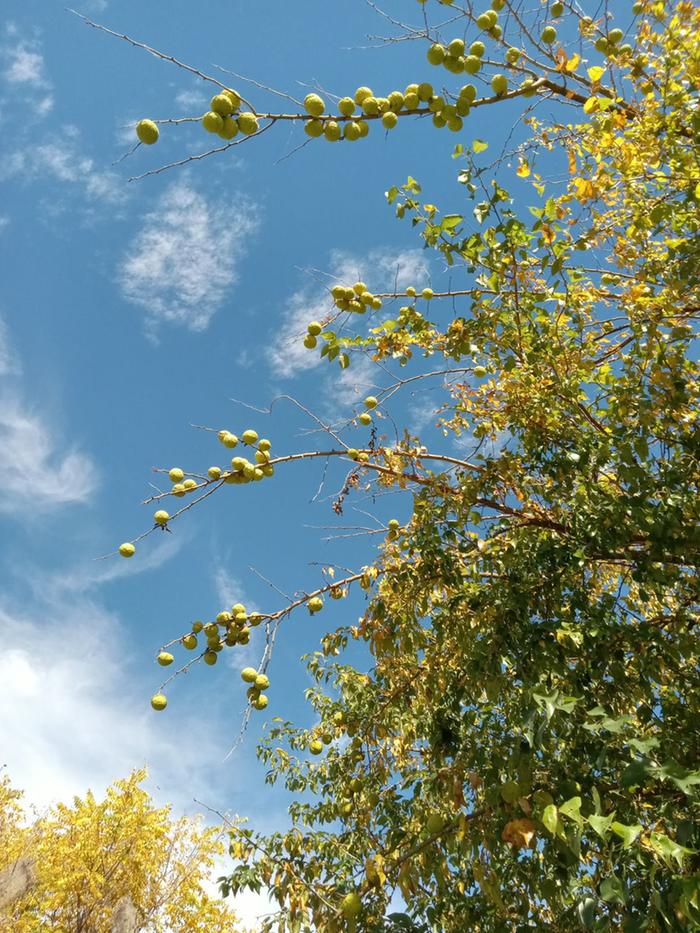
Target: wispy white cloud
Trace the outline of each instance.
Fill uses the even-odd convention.
[[[152,332],[163,322],[179,324],[195,331],[205,330],[213,315],[222,307],[239,276],[239,266],[257,222],[253,206],[242,201],[231,203],[210,199],[198,191],[186,180],[180,180],[168,188],[153,211],[147,213],[118,270],[118,281],[125,299],[144,310],[148,327]]]
[[[46,72],[44,57],[38,40],[22,38],[15,24],[8,24],[5,28],[5,40],[0,47],[0,79],[5,83],[12,94],[23,93],[23,103],[27,94],[31,93],[31,113],[34,117],[46,115],[53,107],[52,87]]]
[[[6,325],[2,317],[0,317],[0,376],[19,375],[21,372],[21,362],[11,346],[8,330]]]
[[[64,505],[85,502],[91,497],[98,484],[97,470],[91,458],[76,448],[66,448],[47,418],[31,410],[10,393],[5,393],[0,399],[0,512],[7,513],[26,512],[29,506],[33,516]]]
[[[10,222],[10,218],[6,215],[0,215],[0,233],[2,233],[5,228],[9,226]]]
[[[67,125],[60,133],[53,134],[51,141],[43,144],[19,147],[4,154],[3,163],[0,167],[0,178],[17,177],[25,183],[48,177],[68,185],[75,185],[90,202],[108,205],[115,205],[125,201],[127,194],[124,183],[116,173],[99,168],[93,159],[83,154],[78,129]]]
[[[183,709],[174,717],[156,717],[140,690],[126,675],[128,642],[121,631],[119,619],[91,600],[79,598],[37,607],[35,613],[25,613],[5,604],[0,605],[0,620],[5,648],[0,658],[0,703],[7,714],[0,718],[0,746],[13,781],[25,790],[30,801],[40,806],[81,793],[89,787],[98,793],[116,778],[143,764],[151,765],[152,779],[179,809],[191,809],[191,796],[206,787],[206,768],[222,756]]]
[[[428,277],[428,263],[422,250],[395,251],[379,249],[370,252],[363,257],[355,256],[339,250],[333,251],[330,258],[330,273],[325,286],[317,284],[299,289],[288,301],[281,327],[268,353],[268,361],[276,376],[289,377],[324,363],[317,353],[304,348],[303,341],[308,323],[314,320],[323,321],[333,313],[333,304],[328,290],[336,283],[351,284],[359,280],[365,281],[371,291],[403,290],[409,285],[420,286]]]

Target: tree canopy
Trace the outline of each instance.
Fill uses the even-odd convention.
[[[450,272],[450,286],[438,291],[419,284],[391,293],[373,290],[372,281],[338,282],[329,289],[328,314],[300,336],[308,350],[345,369],[360,356],[406,368],[342,428],[324,425],[329,442],[321,449],[276,454],[255,432],[218,431],[231,465],[171,471],[172,489],[158,495],[153,531],[173,525],[196,501],[272,475],[297,459],[335,463],[346,475],[337,509],[362,486],[402,490],[412,507],[409,520],[388,522],[380,553],[342,580],[327,576],[288,604],[251,615],[239,604],[175,636],[158,658],[166,667],[183,647],[208,664],[248,639],[250,626],[266,626],[269,647],[259,668],[242,671],[253,708],[264,710],[271,647],[278,625],[293,626],[296,609],[329,615],[331,629],[306,662],[316,684],[307,694],[318,720],[312,730],[274,719],[259,751],[271,782],[280,781],[296,794],[289,831],[264,835],[243,826],[232,832],[233,868],[222,891],[268,888],[280,909],[263,930],[676,930],[700,928],[700,672],[698,666],[699,456],[697,345],[700,181],[698,100],[700,11],[691,2],[615,4],[616,19],[599,4],[494,2],[490,11],[446,0],[421,4],[422,26],[393,25],[436,70],[435,86],[424,81],[380,96],[364,86],[339,99],[313,92],[294,113],[269,113],[216,80],[210,112],[190,119],[218,137],[212,156],[290,121],[303,124],[310,142],[368,145],[379,128],[400,134],[402,120],[421,120],[426,132],[455,131],[455,155],[468,208],[431,203],[431,179],[410,178],[387,191],[388,201]],[[410,431],[390,432],[392,399],[421,380],[440,384],[444,449],[429,449]],[[482,143],[466,136],[472,115],[518,100],[529,137],[490,165]],[[333,602],[354,586],[368,594],[359,622],[333,629]],[[352,641],[367,646],[366,671],[343,661],[343,650]],[[141,121],[138,139],[152,145],[170,121]],[[132,557],[137,540],[122,545],[123,556]],[[167,686],[152,701],[164,709]]]

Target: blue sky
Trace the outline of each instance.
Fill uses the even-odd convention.
[[[363,396],[392,380],[358,359],[342,377],[299,347],[306,322],[327,313],[327,276],[361,277],[376,291],[398,280],[418,287],[445,282],[440,266],[386,204],[383,192],[412,174],[423,183],[425,198],[449,211],[467,209],[451,154],[455,143],[484,137],[496,144],[511,128],[516,111],[508,105],[477,113],[458,136],[412,120],[351,146],[316,141],[282,161],[304,138],[300,127],[284,126],[225,154],[131,184],[128,178],[205,147],[209,140],[195,124],[163,128],[161,141],[114,165],[132,144],[135,120],[203,113],[212,90],[187,74],[82,24],[57,1],[5,0],[0,23],[0,590],[0,701],[7,712],[0,720],[0,756],[14,781],[39,805],[104,785],[146,762],[158,797],[191,812],[195,796],[216,809],[244,813],[263,830],[284,824],[284,793],[267,789],[253,752],[260,714],[243,745],[225,759],[237,732],[245,696],[237,671],[260,656],[259,639],[213,669],[198,667],[171,688],[167,713],[153,714],[148,701],[163,677],[153,658],[161,644],[239,599],[260,610],[280,609],[282,599],[248,568],[252,565],[286,593],[312,589],[321,582],[319,563],[354,567],[371,560],[380,536],[323,539],[375,521],[350,507],[340,519],[329,505],[345,474],[334,466],[317,501],[321,464],[293,465],[255,487],[225,488],[165,534],[148,537],[133,560],[94,560],[149,527],[153,508],[138,505],[152,490],[154,466],[199,470],[228,461],[214,436],[190,428],[191,423],[240,432],[249,426],[271,439],[276,453],[315,449],[324,442],[301,413],[281,403],[269,417],[232,402],[232,398],[264,409],[277,394],[288,393],[335,423],[351,418]],[[92,0],[81,11],[214,74],[215,63],[300,97],[316,81],[333,93],[351,93],[362,83],[387,91],[414,81],[443,79],[427,63],[422,42],[382,43],[367,37],[392,30],[366,3],[276,3]],[[304,611],[282,625],[272,664],[269,714],[312,722],[302,697],[308,678],[297,661],[326,628],[355,620],[363,602],[355,596],[311,619]],[[425,389],[392,402],[392,417],[414,428],[429,426],[440,393]],[[375,500],[362,493],[350,505],[385,518],[406,516],[409,503],[393,495]],[[418,23],[419,6],[398,2],[385,6]],[[263,110],[275,99],[232,79]],[[349,428],[346,437],[361,446],[366,429]]]

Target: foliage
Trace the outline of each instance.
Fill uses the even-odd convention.
[[[697,144],[700,12],[692,3],[636,2],[627,44],[610,19],[585,17],[576,4],[493,3],[493,16],[441,0],[455,17],[440,28],[478,41],[443,43],[431,23],[405,37],[426,45],[430,62],[448,72],[486,75],[492,86],[482,98],[471,84],[439,94],[423,83],[382,99],[360,88],[346,108],[324,116],[324,99],[306,100],[306,115],[246,113],[246,141],[286,119],[305,123],[309,134],[337,140],[341,124],[382,122],[386,130],[417,114],[428,128],[461,130],[471,110],[521,100],[530,137],[507,159],[485,167],[481,140],[454,150],[471,213],[445,211],[426,201],[415,178],[388,191],[388,200],[450,269],[460,288],[376,294],[364,283],[340,283],[331,290],[327,319],[310,324],[305,346],[346,368],[356,354],[415,368],[415,378],[444,380],[441,426],[447,442],[462,438],[468,458],[430,450],[407,432],[397,444],[382,435],[382,419],[409,376],[385,387],[357,419],[371,429],[362,447],[331,430],[332,449],[277,456],[249,441],[260,456],[210,473],[161,496],[207,496],[225,486],[265,478],[294,458],[336,458],[350,470],[341,499],[362,483],[405,490],[413,511],[406,524],[391,523],[378,559],[342,581],[329,579],[287,607],[249,619],[243,606],[224,611],[204,629],[209,663],[263,622],[269,630],[303,604],[318,612],[324,595],[341,597],[354,585],[370,596],[359,624],[330,632],[307,664],[317,684],[308,695],[319,722],[309,731],[277,720],[260,750],[271,783],[282,780],[296,795],[289,831],[264,836],[245,828],[232,833],[231,852],[238,862],[222,889],[269,888],[281,912],[262,929],[383,930],[675,930],[700,928],[700,677],[698,665],[699,464],[697,344],[700,176]],[[372,659],[367,673],[341,662],[349,641],[365,642]],[[235,123],[237,94],[219,105]],[[406,912],[390,913],[397,892]],[[224,131],[209,113],[205,129]],[[177,518],[161,512],[157,527]]]
[[[0,911],[0,928],[17,933],[40,933],[44,931],[87,931],[105,933],[116,931],[115,914],[121,902],[129,901],[135,909],[139,930],[157,933],[171,930],[231,933],[236,927],[235,915],[217,898],[209,896],[203,887],[217,859],[225,850],[221,828],[204,828],[189,818],[172,819],[168,807],[157,808],[141,785],[147,774],[141,769],[108,788],[104,800],[98,801],[91,792],[69,804],[61,804],[26,823],[19,802],[20,795],[4,776],[0,784],[0,872],[10,869],[20,858],[34,863],[35,885]]]

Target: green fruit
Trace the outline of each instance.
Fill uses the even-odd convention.
[[[345,124],[343,135],[345,139],[351,142],[358,140],[361,136],[361,130],[359,125],[356,121],[352,121]]]
[[[171,490],[171,494],[177,497],[181,497],[185,495],[185,488],[183,484],[174,484]]]
[[[151,705],[153,709],[157,711],[161,711],[165,709],[167,705],[167,698],[162,694],[155,694],[151,699]]]
[[[475,366],[473,370],[475,376],[479,377],[483,377],[487,375],[487,371],[486,367],[482,366]]]
[[[465,46],[464,40],[460,38],[456,38],[449,42],[447,49],[450,56],[457,58],[464,54]]]
[[[304,106],[308,114],[315,117],[321,116],[325,109],[325,102],[320,96],[314,93],[309,93],[304,100]]]
[[[215,481],[221,479],[222,469],[216,466],[211,466],[207,471],[209,478]]]
[[[204,652],[203,659],[206,664],[210,666],[214,666],[217,662],[218,658],[217,652],[211,649]]]
[[[216,95],[211,99],[210,106],[210,110],[218,114],[223,117],[228,116],[233,112],[234,108],[231,98],[225,94],[221,93]]]
[[[269,461],[270,457],[269,453],[266,451],[257,450],[255,456],[256,463],[261,465],[265,465]]]
[[[357,89],[354,96],[355,103],[359,105],[362,105],[365,99],[374,95],[371,89],[365,86],[362,86]]]
[[[223,126],[218,135],[228,141],[232,140],[238,134],[239,130],[238,124],[236,120],[230,116],[223,117]]]
[[[355,101],[349,97],[342,97],[338,103],[338,109],[341,114],[345,116],[349,116],[353,114],[356,108]]]
[[[319,596],[313,597],[308,601],[307,606],[311,615],[319,611],[323,608],[323,601]]]
[[[434,113],[439,113],[445,109],[446,103],[445,98],[439,95],[432,98],[429,103],[429,110]]]
[[[257,117],[253,113],[245,112],[240,114],[237,120],[238,126],[241,132],[246,135],[253,135],[258,131],[259,126]]]
[[[476,41],[471,44],[469,51],[469,55],[475,56],[479,58],[483,57],[485,50],[485,46],[483,42],[479,41]]]
[[[264,674],[258,674],[255,680],[255,685],[258,689],[262,690],[269,689],[270,683],[268,676]]]
[[[466,57],[464,65],[464,71],[469,74],[476,74],[480,70],[481,64],[481,60],[478,56],[470,55]]]
[[[263,438],[258,441],[258,449],[262,451],[269,451],[271,448],[271,442],[269,439]]]
[[[388,101],[389,99],[390,110],[396,113],[400,112],[404,105],[404,95],[398,91],[394,91],[389,94]]]
[[[596,50],[603,54],[607,53],[608,49],[608,39],[604,36],[598,38],[594,44]]]
[[[184,489],[188,491],[193,489],[197,487],[197,481],[191,478],[189,478],[184,481],[183,485]]]
[[[492,77],[491,84],[493,90],[496,95],[501,96],[507,93],[508,87],[508,80],[506,76],[502,74],[497,74]]]
[[[530,97],[535,96],[536,90],[533,79],[527,78],[522,84],[520,88],[521,92],[524,97]]]
[[[256,431],[251,429],[246,429],[241,436],[242,442],[247,445],[251,445],[255,444],[258,440],[258,435]]]
[[[461,117],[465,117],[469,115],[471,109],[470,104],[467,100],[461,98],[457,100],[455,107],[456,114]]]
[[[241,98],[239,94],[234,90],[230,89],[226,89],[221,92],[221,94],[227,96],[231,103],[231,112],[236,111],[239,109],[241,102]]]
[[[351,801],[346,801],[341,804],[339,808],[340,815],[344,817],[348,817],[353,814],[354,806]]]
[[[378,97],[377,102],[379,113],[382,114],[390,110],[390,103],[387,97]]]
[[[254,684],[258,676],[258,672],[255,668],[247,667],[241,670],[241,677],[244,682]]]
[[[269,701],[267,695],[261,694],[252,701],[251,705],[257,710],[261,710],[265,709],[268,705]]]
[[[324,746],[321,740],[316,739],[310,742],[309,751],[314,755],[319,755],[323,750]]]
[[[126,558],[132,557],[136,550],[134,545],[129,542],[125,542],[119,546],[119,551],[120,555]]]
[[[475,86],[471,84],[467,84],[461,88],[459,94],[459,98],[467,100],[469,103],[473,102],[476,98],[477,94],[477,90]],[[415,294],[415,291],[412,293]],[[408,289],[407,292],[408,295]]]
[[[223,119],[221,115],[213,111],[208,111],[202,119],[202,124],[207,131],[211,133],[219,133],[223,128]]]
[[[376,397],[372,396],[367,396],[364,401],[366,408],[371,410],[377,407],[378,401]]]
[[[366,115],[375,116],[379,114],[379,105],[377,99],[372,96],[364,98],[361,105],[363,110]]]
[[[174,657],[171,653],[167,652],[160,652],[157,657],[157,663],[161,666],[169,666],[174,661]]]
[[[194,633],[198,633],[202,631],[203,627],[203,623],[200,621],[195,621],[192,626],[192,630]]]
[[[433,96],[433,88],[431,84],[427,82],[424,82],[420,84],[419,83],[417,93],[420,101],[426,101],[430,100]]]
[[[237,436],[228,431],[224,430],[225,431],[220,431],[218,435],[219,439],[224,446],[229,449],[235,448],[238,444],[238,440]]]
[[[456,58],[448,55],[443,64],[446,69],[453,74],[461,74],[464,70],[464,58],[462,57]]]
[[[157,142],[159,135],[159,129],[157,125],[153,120],[145,119],[138,122],[136,126],[136,133],[139,140],[146,145],[151,145]]]
[[[425,300],[431,300],[434,296],[434,291],[430,288],[424,288],[421,293],[422,298]]]
[[[338,141],[342,136],[340,125],[334,121],[326,121],[324,128],[324,136],[327,141],[334,142]]]
[[[345,715],[342,711],[338,711],[333,714],[333,720],[334,724],[338,727],[342,726],[345,722]]]
[[[552,44],[556,41],[557,37],[557,30],[552,26],[546,26],[542,31],[541,36],[541,40],[546,44]]]
[[[518,61],[522,54],[520,49],[512,47],[507,50],[505,57],[506,62],[510,64],[514,64]]]
[[[323,135],[324,125],[322,121],[314,119],[305,121],[304,126],[304,130],[306,134],[312,138],[318,138]]]
[[[445,822],[444,818],[439,814],[434,813],[429,816],[426,822],[426,830],[430,836],[439,832],[444,828]]]
[[[624,35],[623,30],[616,28],[609,32],[608,37],[609,42],[616,45],[621,41]]]
[[[446,56],[446,50],[444,46],[438,43],[431,45],[427,52],[427,59],[429,63],[436,66],[441,64],[444,60]]]
[[[554,17],[560,17],[564,11],[564,7],[563,3],[558,1],[551,4],[550,10],[550,14]]]
[[[155,523],[161,525],[165,525],[169,521],[170,517],[169,512],[162,510],[158,510],[154,515],[154,519]]]
[[[387,130],[395,128],[398,122],[398,116],[393,111],[387,111],[382,117],[382,124]]]
[[[389,520],[388,525],[389,529],[396,530],[400,527],[400,524],[398,520],[394,518],[394,519]]]
[[[342,899],[341,906],[341,911],[345,919],[354,919],[360,914],[362,907],[362,903],[359,895],[355,892],[351,892]]]
[[[404,98],[404,106],[407,111],[412,111],[418,109],[420,103],[420,99],[415,91],[411,93],[407,93]]]
[[[447,126],[450,131],[455,132],[460,132],[463,128],[463,121],[461,117],[456,115],[457,116],[451,117],[447,120]]]
[[[176,483],[181,482],[184,478],[184,473],[182,469],[178,468],[172,468],[169,472],[169,477],[172,483]]]
[[[198,643],[198,639],[194,633],[190,633],[183,637],[182,642],[185,648],[189,650],[193,650],[197,647]]]
[[[358,422],[364,426],[371,424],[372,420],[372,415],[366,411],[361,413],[358,417]]]
[[[308,333],[303,339],[303,343],[304,347],[311,350],[316,348],[317,344],[317,341],[316,337]]]
[[[479,28],[483,30],[487,30],[491,28],[493,24],[490,15],[491,11],[487,11],[486,13],[480,14],[477,18],[476,23]]]

